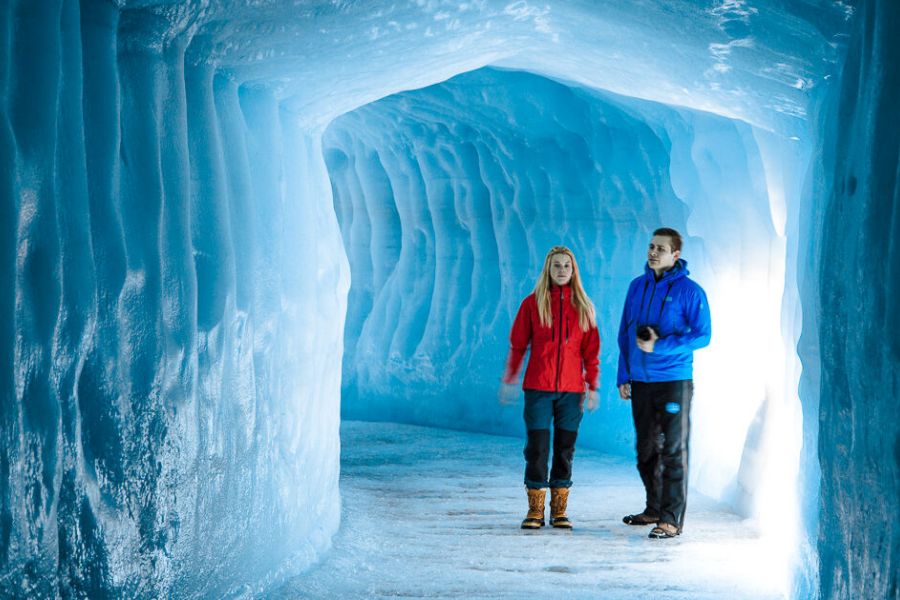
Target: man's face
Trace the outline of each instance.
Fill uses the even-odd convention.
[[[569,256],[565,254],[555,254],[551,257],[550,272],[551,279],[555,285],[562,286],[568,284],[571,279],[573,270],[572,262]]]
[[[666,236],[654,236],[651,240],[649,245],[647,257],[650,268],[659,273],[666,271],[672,268],[680,256],[680,251],[672,251],[671,237]]]

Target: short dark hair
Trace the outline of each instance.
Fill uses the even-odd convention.
[[[671,241],[672,251],[673,253],[682,249],[682,238],[680,234],[677,230],[670,228],[664,227],[656,229],[653,233],[653,236],[662,236],[669,237]]]

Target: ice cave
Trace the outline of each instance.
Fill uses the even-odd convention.
[[[0,5],[0,164],[0,407],[0,595],[6,598],[684,598],[899,599],[900,584],[900,314],[889,302],[900,294],[900,3],[890,0],[6,0]],[[654,543],[621,523],[639,489],[631,408],[616,393],[617,331],[627,284],[645,267],[648,238],[662,225],[681,230],[692,275],[707,291],[715,334],[694,362],[688,518],[684,536]],[[534,286],[548,247],[571,247],[596,310],[601,344],[600,405],[581,422],[571,507],[577,525],[571,533],[522,533],[522,406],[497,403],[513,317]]]

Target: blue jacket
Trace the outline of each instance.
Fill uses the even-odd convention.
[[[711,337],[711,323],[709,307],[705,292],[697,283],[688,278],[687,262],[681,259],[656,282],[654,271],[646,264],[644,274],[630,283],[619,328],[618,341],[620,352],[617,379],[617,386],[631,381],[654,382],[692,379],[693,351],[708,345]],[[656,342],[652,353],[645,353],[637,347],[636,338],[637,328],[642,325],[654,325],[660,337]]]

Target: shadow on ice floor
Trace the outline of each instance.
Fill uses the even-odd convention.
[[[576,527],[571,533],[548,528],[526,533],[518,528],[527,505],[522,484],[522,440],[404,425],[346,422],[342,423],[342,524],[329,553],[311,570],[266,596],[278,598],[511,598],[706,599],[717,598],[740,599],[780,598],[775,586],[766,581],[765,550],[751,528],[738,517],[693,491],[690,496],[684,536],[671,540],[648,540],[648,528],[622,525],[620,516],[641,509],[643,490],[631,461],[582,449],[577,452],[569,513]]]

